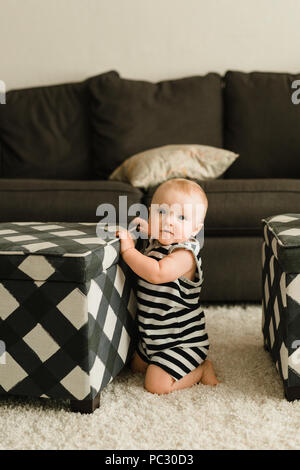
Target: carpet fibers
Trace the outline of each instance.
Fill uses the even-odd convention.
[[[211,344],[209,358],[214,364],[217,377],[223,382],[216,387],[196,385],[188,389],[161,396],[151,394],[143,389],[143,376],[139,374],[133,375],[129,369],[124,369],[118,378],[109,384],[101,394],[101,406],[92,416],[68,412],[68,403],[45,399],[0,398],[0,449],[105,449],[109,450],[156,449],[174,450],[213,449],[300,449],[300,401],[287,402],[284,396],[282,384],[276,369],[269,355],[263,348],[261,328],[261,306],[256,304],[234,306],[205,306],[207,328]]]

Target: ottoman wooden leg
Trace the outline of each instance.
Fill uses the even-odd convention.
[[[293,387],[285,387],[285,396],[288,401],[300,400],[300,387],[297,386]]]
[[[94,399],[88,400],[71,400],[70,405],[71,411],[76,412],[85,413],[83,414],[92,413],[100,406],[100,392],[99,392]]]

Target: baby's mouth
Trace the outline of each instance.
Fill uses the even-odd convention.
[[[161,230],[162,235],[163,234],[167,234],[172,235],[174,234],[170,231],[168,230]]]

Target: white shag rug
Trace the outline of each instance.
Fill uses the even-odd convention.
[[[288,402],[284,397],[282,383],[269,354],[264,350],[261,329],[261,307],[257,304],[235,306],[218,306],[212,305],[205,307],[208,332],[211,344],[209,358],[213,361],[217,376],[223,382],[216,387],[197,385],[187,389],[160,396],[145,391],[143,387],[143,376],[139,374],[133,375],[128,368],[102,391],[100,408],[91,415],[83,415],[69,411],[67,401],[61,402],[46,399],[42,400],[9,398],[0,400],[0,449],[66,449],[145,450],[248,449],[300,449],[300,401]]]

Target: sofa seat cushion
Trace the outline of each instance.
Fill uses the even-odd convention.
[[[290,212],[299,212],[300,202],[300,179],[218,179],[207,181],[197,181],[207,194],[208,202],[208,210],[205,222],[205,235],[261,235],[261,219],[275,214]],[[151,198],[156,188],[155,186],[145,194],[144,200],[148,207],[152,199]]]
[[[111,181],[91,180],[54,180],[32,179],[0,179],[0,221],[30,221],[34,220],[43,221],[53,220],[67,222],[94,222],[98,221],[102,218],[96,215],[96,209],[100,204],[109,203],[118,209],[119,201],[119,195],[127,196],[127,206],[141,201],[142,193],[139,189],[133,187],[127,183]],[[118,222],[118,210],[116,210],[116,217]]]
[[[164,81],[153,83],[145,81],[122,79],[116,71],[107,74],[90,78],[88,82],[91,95],[90,111],[93,136],[93,160],[95,176],[104,179],[108,177],[125,159],[143,151],[166,145],[177,144],[197,144],[222,147],[223,139],[223,115],[222,82],[221,75],[214,73],[210,73],[204,76],[196,76]]]

